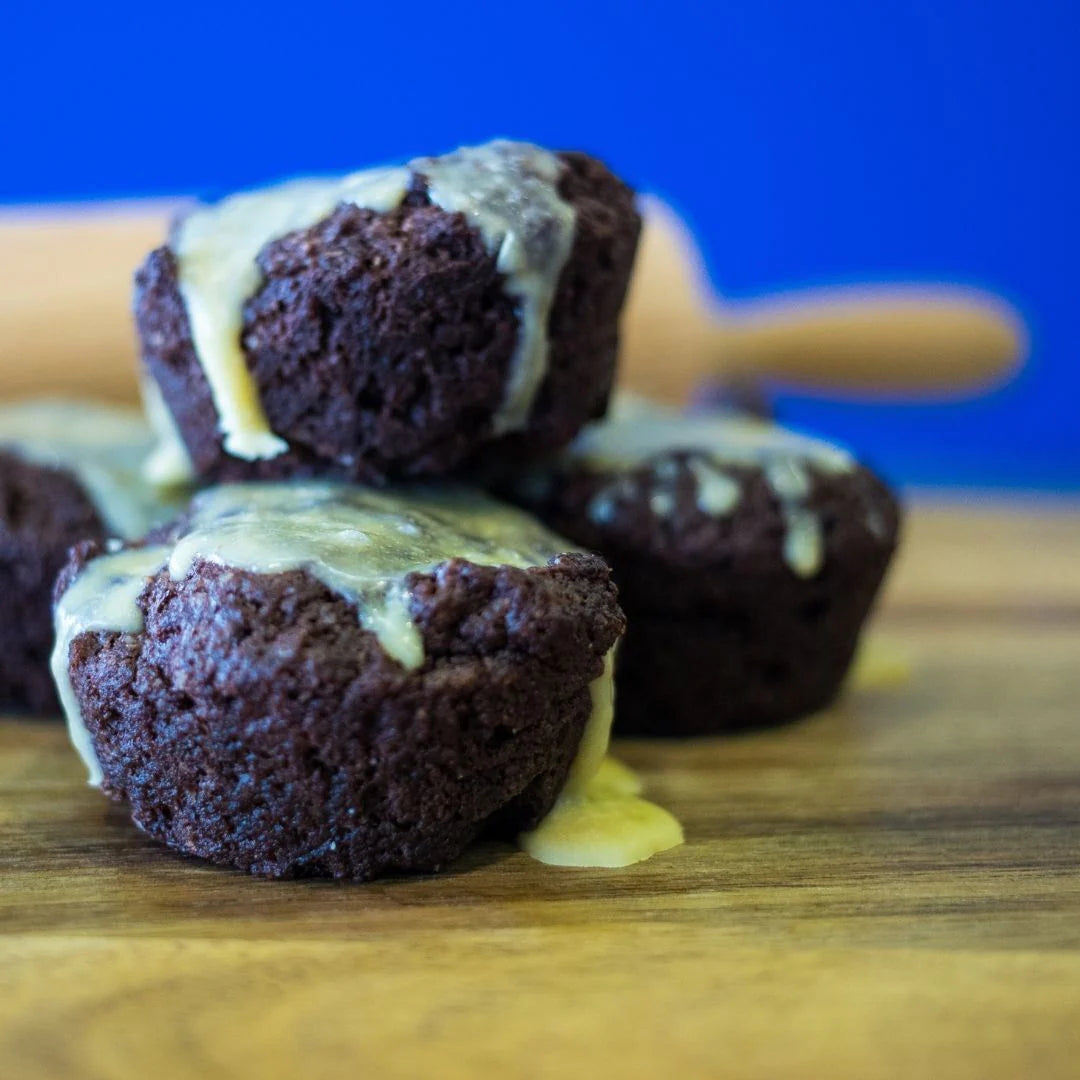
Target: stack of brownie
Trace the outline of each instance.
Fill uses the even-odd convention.
[[[689,420],[649,405],[607,411],[618,355],[618,324],[640,228],[632,191],[592,157],[498,141],[397,167],[279,185],[192,210],[137,272],[135,311],[158,446],[153,474],[174,484],[141,528],[117,529],[72,462],[42,459],[0,425],[2,509],[0,573],[19,583],[27,643],[9,626],[0,663],[0,693],[8,703],[44,710],[51,703],[40,618],[61,551],[75,546],[57,581],[52,676],[92,781],[128,805],[139,827],[183,852],[270,876],[313,874],[356,879],[445,866],[475,837],[531,833],[571,796],[581,800],[606,746],[605,685],[616,657],[619,730],[655,735],[714,732],[790,719],[822,706],[837,692],[896,539],[897,507],[884,485],[841,450],[745,416]],[[175,506],[179,482],[196,492],[177,518]]]

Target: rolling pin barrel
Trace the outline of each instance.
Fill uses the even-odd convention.
[[[716,329],[713,356],[721,371],[742,375],[759,375],[782,382],[842,391],[884,394],[966,393],[999,382],[1011,374],[1026,349],[1022,322],[1005,305],[986,295],[960,290],[898,287],[880,290],[851,289],[792,296],[785,301],[743,305]]]
[[[654,197],[641,199],[645,220],[635,273],[623,319],[622,381],[632,389],[673,402],[685,400],[696,384],[717,378],[764,381],[867,398],[923,398],[971,395],[1008,378],[1023,361],[1027,344],[1023,323],[1017,313],[998,297],[978,291],[945,286],[856,287],[798,293],[755,302],[725,303],[713,294],[694,237],[673,209]]]
[[[720,375],[758,378],[835,392],[912,397],[971,393],[1008,376],[1023,358],[1025,339],[1022,321],[1004,303],[988,295],[952,289],[837,290],[741,305],[721,304],[708,287],[693,237],[674,212],[658,200],[646,198],[642,243],[624,319],[621,382],[629,388],[671,400],[685,400],[696,383]],[[12,212],[0,218],[0,369],[4,374],[0,394],[7,397],[63,391],[128,401],[136,398],[136,351],[130,309],[133,270],[164,235],[181,202],[131,203],[88,209]]]

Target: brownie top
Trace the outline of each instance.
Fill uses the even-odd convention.
[[[217,204],[197,208],[176,224],[170,245],[177,259],[179,288],[188,312],[194,346],[217,407],[226,451],[248,461],[275,457],[287,451],[287,443],[271,430],[241,346],[244,304],[257,290],[262,277],[257,258],[269,241],[318,223],[343,204],[384,213],[401,205],[416,177],[424,178],[430,204],[451,213],[461,213],[479,233],[505,279],[505,291],[519,306],[520,328],[506,383],[504,401],[493,421],[496,436],[524,428],[546,370],[548,318],[559,278],[573,243],[576,213],[572,204],[561,197],[557,186],[564,167],[558,156],[531,144],[498,140],[438,157],[419,158],[404,166],[371,169],[333,178],[298,180],[228,197]]]
[[[386,491],[322,482],[225,485],[198,493],[183,519],[151,536],[146,545],[77,551],[57,582],[53,671],[74,744],[90,769],[92,784],[102,779],[71,679],[73,645],[90,631],[116,635],[140,635],[149,624],[156,589],[188,589],[202,595],[211,585],[224,596],[253,591],[263,597],[249,614],[255,618],[261,605],[291,608],[300,594],[319,595],[368,642],[355,662],[372,664],[371,654],[379,654],[378,668],[404,675],[427,667],[427,650],[440,633],[474,634],[478,626],[459,626],[444,595],[451,581],[480,579],[484,573],[512,574],[521,609],[507,616],[515,628],[532,618],[524,609],[537,606],[538,589],[525,586],[527,572],[541,574],[552,588],[556,579],[580,582],[579,591],[591,591],[590,580],[607,592],[586,624],[603,623],[604,651],[621,630],[621,618],[603,561],[581,553],[521,512],[466,489]],[[213,618],[226,636],[233,632],[229,604],[215,604]],[[327,623],[327,635],[335,640],[349,629]],[[563,630],[558,648],[577,648]],[[278,629],[288,637],[287,620]]]
[[[406,668],[417,668],[423,661],[422,642],[409,616],[406,578],[456,558],[484,566],[538,567],[575,548],[522,512],[465,488],[425,488],[394,492],[320,481],[220,485],[197,493],[184,517],[145,545],[105,552],[85,565],[58,604],[62,617],[71,621],[74,635],[86,629],[129,629],[135,618],[132,605],[147,577],[165,567],[174,579],[184,578],[198,560],[259,574],[303,570],[358,607],[361,623],[375,635],[386,652]]]
[[[820,574],[827,561],[864,548],[892,550],[899,522],[896,501],[885,485],[843,448],[746,415],[685,416],[652,403],[622,399],[608,420],[588,426],[563,454],[543,468],[500,479],[494,487],[534,512],[551,527],[608,557],[628,597],[646,588],[645,577],[657,583],[678,575],[684,588],[708,594],[710,575],[730,575],[735,564],[758,575],[782,571],[806,580]]]

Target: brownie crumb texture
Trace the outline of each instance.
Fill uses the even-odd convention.
[[[619,652],[617,732],[640,734],[700,734],[778,723],[821,709],[838,693],[866,619],[897,543],[900,507],[885,484],[842,449],[743,415],[685,417],[655,406],[623,402],[613,419],[587,428],[567,452],[545,467],[496,478],[494,487],[582,546],[601,552],[611,564],[630,627]]]
[[[524,515],[479,496],[443,491],[401,499],[387,492],[304,483],[214,488],[197,496],[188,517],[147,544],[113,552],[82,548],[59,580],[57,667],[74,739],[106,793],[129,804],[135,824],[177,850],[269,877],[317,875],[360,880],[391,872],[438,870],[479,835],[510,837],[535,827],[552,807],[570,772],[594,708],[592,688],[625,624],[606,565],[596,556],[578,552]]]
[[[194,212],[177,224],[169,245],[152,252],[137,275],[135,308],[144,361],[188,449],[194,470],[205,479],[274,479],[320,475],[367,482],[448,474],[492,452],[525,460],[563,446],[589,420],[603,414],[614,373],[618,322],[641,226],[631,190],[594,159],[579,153],[554,154],[530,144],[499,142],[336,179],[299,181],[232,197]]]

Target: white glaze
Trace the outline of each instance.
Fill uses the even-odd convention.
[[[741,498],[740,484],[731,473],[732,467],[759,468],[780,507],[785,526],[783,556],[791,571],[802,577],[813,577],[821,568],[825,549],[820,519],[808,503],[813,490],[811,470],[827,474],[850,473],[857,466],[853,457],[842,448],[747,416],[686,416],[638,398],[620,396],[610,418],[585,428],[565,454],[565,460],[599,472],[613,472],[614,479],[597,491],[586,510],[594,523],[604,525],[615,519],[620,505],[636,495],[628,474],[633,469],[651,463],[653,472],[648,497],[651,511],[658,517],[668,517],[676,510],[679,466],[672,455],[678,454],[696,483],[696,505],[705,514],[722,518],[735,510]]]
[[[76,637],[83,633],[97,630],[137,634],[143,627],[143,616],[137,601],[147,581],[161,567],[168,551],[163,546],[110,552],[99,557],[89,564],[89,570],[77,576],[58,602],[54,611],[55,641],[51,659],[51,670],[67,722],[70,740],[88,769],[88,784],[99,787],[102,779],[102,771],[83,719],[70,677],[70,648]]]
[[[44,399],[0,404],[0,445],[35,465],[68,471],[76,477],[112,534],[130,539],[139,537],[177,512],[183,502],[180,492],[168,492],[144,479],[142,466],[153,445],[152,434],[141,414],[136,410],[96,403]]]
[[[575,232],[575,210],[558,195],[557,182],[563,167],[555,156],[533,145],[497,140],[481,147],[464,148],[441,157],[415,160],[411,167],[428,179],[431,202],[449,212],[461,212],[481,234],[489,251],[497,252],[497,269],[506,276],[505,292],[519,302],[519,332],[503,403],[492,420],[496,436],[525,427],[537,390],[547,370],[548,321],[559,277],[570,252]]]
[[[607,758],[614,712],[614,649],[607,655],[603,674],[591,683],[592,711],[562,792],[551,811],[534,829],[519,836],[519,845],[535,859],[552,865],[614,868],[630,865],[683,842],[682,826],[669,812],[639,797],[640,784],[630,771]]]
[[[420,634],[412,620],[406,579],[412,572],[429,572],[448,559],[461,558],[482,565],[543,566],[555,555],[575,548],[521,512],[464,489],[379,491],[324,482],[297,482],[289,484],[239,484],[208,489],[193,498],[189,520],[171,545],[105,554],[89,562],[60,600],[56,612],[57,643],[52,665],[74,741],[83,754],[88,741],[67,676],[70,643],[87,629],[137,632],[143,621],[137,601],[147,579],[164,568],[175,581],[184,578],[198,560],[259,573],[278,573],[301,568],[356,605],[362,625],[376,635],[384,650],[407,669],[417,668],[425,659]],[[97,768],[88,760],[93,777]]]
[[[687,464],[697,483],[697,504],[703,513],[713,516],[722,517],[729,513],[737,506],[741,493],[739,484],[735,480],[707,461],[697,458],[691,458]]]
[[[148,376],[143,376],[140,382],[141,395],[146,419],[154,436],[155,444],[143,465],[143,475],[148,482],[159,487],[172,487],[194,483],[195,473],[190,456],[172,414],[165,403],[157,383]]]
[[[479,231],[506,279],[505,291],[519,303],[519,333],[502,404],[493,417],[495,434],[518,430],[526,424],[536,392],[547,370],[547,322],[557,283],[574,238],[575,212],[556,192],[561,166],[555,155],[529,144],[498,141],[438,157],[417,159],[407,167],[375,169],[330,179],[304,179],[230,197],[194,211],[178,225],[172,244],[178,263],[180,291],[187,310],[195,349],[209,384],[227,453],[249,460],[274,457],[287,450],[287,444],[271,431],[241,345],[244,302],[257,292],[262,277],[255,258],[267,243],[290,232],[312,226],[344,203],[384,213],[400,205],[414,172],[427,177],[431,202],[449,211],[462,213]]]
[[[637,406],[630,414],[588,425],[578,436],[570,450],[571,457],[595,467],[616,469],[640,464],[654,456],[678,450],[707,453],[712,459],[723,463],[762,467],[772,462],[787,460],[810,463],[825,472],[842,473],[851,471],[855,464],[853,457],[840,447],[755,418],[728,415],[711,417],[685,416],[655,405],[649,413]]]
[[[227,453],[249,460],[275,457],[286,450],[288,445],[271,431],[241,345],[244,303],[257,292],[262,276],[255,258],[267,243],[288,233],[311,226],[329,215],[340,204],[350,204],[383,212],[400,204],[410,178],[407,168],[364,171],[332,179],[305,179],[231,196],[218,203],[194,210],[177,227],[172,242],[179,270],[178,282],[189,320],[193,343],[213,398]]]

